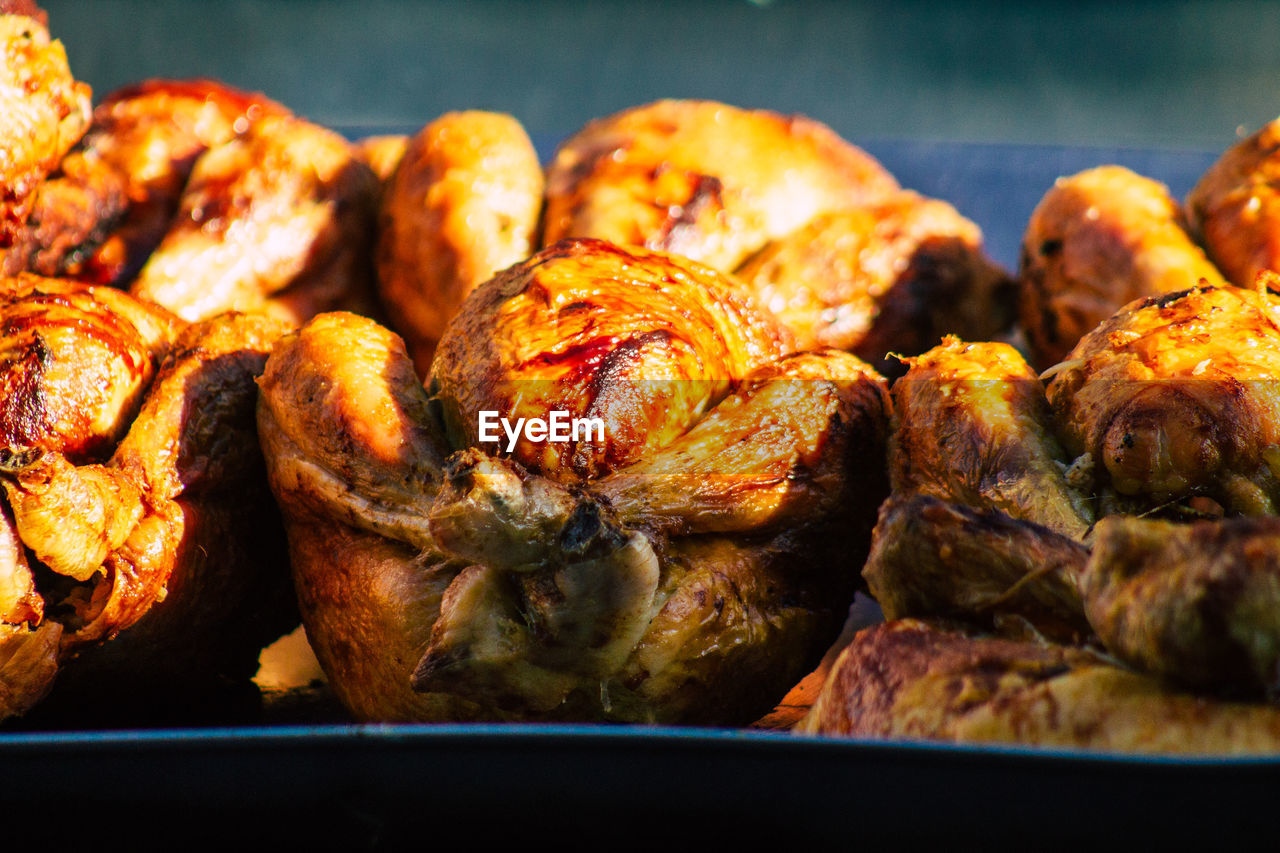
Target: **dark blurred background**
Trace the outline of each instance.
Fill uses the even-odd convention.
[[[1280,113],[1280,4],[1258,0],[1154,2],[1054,2],[811,0],[655,0],[651,2],[534,0],[220,0],[43,0],[53,32],[66,43],[73,71],[101,96],[121,85],[149,77],[212,77],[266,93],[303,115],[354,137],[373,132],[412,131],[449,109],[480,108],[510,112],[523,122],[543,154],[589,119],[662,97],[698,97],[813,116],[870,150],[908,187],[949,200],[984,229],[991,255],[1012,269],[1028,215],[1055,177],[1105,162],[1118,162],[1160,180],[1181,197],[1219,151]]]
[[[266,93],[316,121],[344,129],[418,126],[449,108],[479,107],[512,112],[536,135],[562,135],[592,117],[660,97],[701,97],[812,115],[853,139],[912,139],[1222,149],[1241,127],[1252,129],[1280,113],[1280,4],[1260,0],[1156,2],[821,2],[817,0],[665,0],[661,2],[357,0],[44,0],[53,31],[67,46],[73,70],[101,93],[146,76],[211,76]]]

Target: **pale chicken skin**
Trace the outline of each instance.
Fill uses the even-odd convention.
[[[748,721],[769,708],[830,640],[852,593],[852,576],[839,565],[866,532],[883,486],[882,458],[888,403],[883,380],[857,358],[834,350],[783,358],[785,334],[758,317],[716,273],[678,258],[591,241],[559,243],[475,290],[441,342],[428,392],[416,380],[403,346],[391,333],[352,315],[323,315],[283,342],[263,374],[259,421],[272,482],[289,526],[299,598],[309,636],[339,695],[360,719],[604,719],[683,722]],[[618,407],[618,436],[569,449],[532,441],[510,453],[475,436],[475,407],[544,416],[556,406],[581,417],[607,402]],[[342,565],[325,548],[342,547]]]
[[[194,165],[172,224],[130,287],[131,295],[162,305],[190,322],[228,311],[259,311],[295,326],[325,310],[346,309],[371,312],[375,310],[371,279],[372,223],[379,185],[370,168],[355,156],[352,146],[333,132],[291,115],[268,115],[250,124],[245,132],[203,154]]]
[[[427,372],[433,349],[469,292],[500,270],[527,258],[536,248],[543,196],[543,172],[536,152],[522,126],[511,116],[478,111],[447,113],[426,126],[409,141],[387,183],[381,204],[377,261],[379,293],[391,312],[397,316],[420,371]]]
[[[1109,164],[1058,179],[1033,211],[1023,239],[1020,267],[1020,318],[1036,367],[1043,370],[1063,359],[1083,336],[1134,299],[1185,290],[1201,284],[1220,285],[1227,282],[1188,233],[1181,208],[1164,185],[1119,166]]]
[[[210,148],[228,141],[267,114],[284,115],[289,111],[261,95],[244,92],[211,80],[175,80],[155,79],[113,92],[94,109],[90,129],[40,186],[31,215],[12,247],[4,253],[4,270],[10,274],[26,270],[49,276],[73,277],[91,283],[127,287],[168,230],[189,175],[198,157]]]
[[[157,691],[231,677],[248,678],[260,647],[288,628],[290,608],[282,538],[262,473],[253,420],[254,378],[283,327],[267,318],[229,316],[190,327],[169,313],[115,290],[30,275],[6,281],[1,304],[10,406],[22,416],[4,429],[0,468],[6,506],[0,603],[5,607],[0,668],[0,718],[27,712],[58,681],[44,707],[133,707]]]
[[[3,61],[0,65],[0,161],[0,247],[8,247],[19,234],[34,201],[37,186],[81,136],[89,122],[91,89],[72,77],[63,45],[49,36],[46,17],[33,1],[7,0],[0,4],[0,42],[3,46]]]

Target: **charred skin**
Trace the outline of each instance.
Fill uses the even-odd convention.
[[[503,114],[472,111],[446,114],[427,125],[411,139],[383,193],[377,254],[378,284],[382,299],[396,317],[421,373],[429,369],[431,352],[468,293],[500,270],[527,258],[535,250],[543,196],[543,173],[535,149],[518,121]]]
[[[259,418],[272,484],[292,532],[294,569],[308,632],[332,678],[361,719],[602,719],[679,722],[747,721],[765,710],[821,652],[841,621],[855,578],[840,569],[870,519],[855,517],[883,495],[882,455],[888,402],[883,380],[851,355],[829,351],[781,358],[781,337],[710,270],[652,253],[583,240],[548,250],[476,289],[440,344],[430,397],[417,382],[401,341],[375,324],[347,315],[322,315],[282,343],[264,373]],[[554,407],[585,414],[594,397],[648,382],[646,368],[664,379],[668,388],[703,386],[691,405],[676,393],[652,400],[625,450],[592,469],[576,469],[554,452],[509,455],[466,438],[476,425],[468,405],[501,410],[515,397],[524,415],[544,417]],[[404,631],[425,649],[419,660],[377,659],[384,649],[409,649]],[[344,539],[342,564],[314,541]],[[663,346],[650,351],[631,343],[650,340],[661,329]],[[508,390],[513,374],[527,389],[518,397]],[[553,391],[538,399],[527,388]]]
[[[749,111],[710,101],[663,100],[591,122],[562,145],[548,168],[545,245],[570,237],[591,237],[678,254],[727,272],[735,269],[752,253],[822,214],[897,190],[896,182],[875,160],[816,121],[763,111]]]
[[[344,309],[373,312],[371,273],[372,224],[379,185],[370,168],[356,157],[350,144],[335,133],[290,115],[269,114],[250,124],[244,133],[206,152],[194,165],[172,224],[129,289],[133,296],[160,304],[191,322],[227,311],[261,311],[295,326],[320,312]]]
[[[0,7],[0,36],[4,60],[0,68],[0,149],[6,154],[0,169],[0,248],[8,247],[17,239],[30,212],[39,183],[55,168],[65,153],[76,143],[88,124],[91,110],[89,86],[72,78],[62,44],[50,38],[44,14],[31,2]]]
[[[1082,538],[1094,520],[1093,510],[1085,495],[1066,480],[1067,457],[1054,435],[1042,383],[1010,345],[992,343],[967,344],[949,336],[942,344],[909,361],[909,370],[893,387],[895,421],[890,454],[890,478],[896,494],[923,494],[981,509],[999,510],[1014,518],[1039,523],[1070,538]]]
[[[1047,388],[1058,435],[1071,456],[1091,455],[1097,489],[1135,500],[1135,512],[1201,495],[1235,514],[1276,514],[1280,488],[1275,470],[1280,436],[1280,315],[1274,294],[1222,286],[1135,301],[1084,338],[1056,372]]]
[[[1280,269],[1280,199],[1276,182],[1280,172],[1280,124],[1279,120],[1270,122],[1248,137],[1227,149],[1219,159],[1200,179],[1187,198],[1187,209],[1192,229],[1199,237],[1209,255],[1232,283],[1242,287],[1252,287],[1260,271]]]
[[[983,254],[981,230],[945,202],[903,192],[819,216],[795,231],[771,242],[751,257],[735,273],[756,300],[795,333],[797,349],[831,347],[847,350],[875,365],[889,352],[915,355],[937,344],[944,334],[954,334],[966,340],[989,340],[1005,329],[1013,320],[1013,287],[1009,277]]]
[[[170,226],[185,184],[198,157],[210,148],[225,143],[267,114],[284,115],[288,110],[261,95],[246,93],[211,80],[151,80],[112,92],[93,112],[91,127],[39,189],[32,213],[13,246],[4,255],[5,273],[27,270],[48,276],[73,277],[90,283],[127,287]]]
[[[878,625],[860,632],[838,659],[815,704],[798,729],[807,733],[864,737],[922,739],[962,743],[992,743],[1144,753],[1243,754],[1280,751],[1280,711],[1270,706],[1214,701],[1172,689],[1156,679],[1124,670],[1089,652],[1072,647],[988,637],[949,627],[908,619]]]
[[[1226,281],[1188,234],[1180,207],[1164,186],[1119,166],[1102,166],[1059,179],[1033,211],[1022,243],[1020,315],[1032,352],[1034,365],[1043,370],[1063,359],[1082,337],[1121,308],[1136,299],[1185,290],[1201,284],[1220,285]]]

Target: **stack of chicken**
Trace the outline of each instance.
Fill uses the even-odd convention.
[[[1010,281],[983,256],[978,230],[946,204],[903,192],[876,161],[816,122],[707,102],[663,101],[594,122],[563,144],[544,177],[524,130],[510,117],[476,112],[445,115],[408,140],[383,196],[377,257],[380,291],[407,342],[350,313],[322,315],[280,343],[263,374],[259,424],[273,488],[286,518],[303,620],[331,686],[358,719],[594,719],[730,724],[756,719],[815,663],[844,620],[884,482],[887,382],[862,359],[880,361],[891,347],[918,353],[946,331],[994,335],[1011,315]],[[545,422],[557,411],[572,421],[598,419],[601,431],[558,442],[527,434],[486,442],[482,418],[510,424]],[[938,327],[947,312],[960,315],[958,327]]]
[[[39,721],[89,725],[218,719],[225,707],[203,714],[207,701],[247,686],[261,648],[297,621],[282,525],[268,488],[256,434],[256,378],[278,336],[320,311],[346,307],[373,310],[371,255],[378,180],[350,144],[266,99],[206,81],[154,81],[112,94],[91,112],[89,87],[72,79],[61,44],[50,38],[45,15],[29,0],[0,3],[0,36],[4,41],[0,235],[0,477],[4,491],[0,528],[0,720],[28,712],[41,700]]]
[[[808,732],[1009,742],[1121,750],[1236,753],[1280,750],[1280,712],[1267,702],[1280,688],[1280,305],[1275,250],[1280,218],[1268,174],[1280,167],[1274,123],[1227,152],[1190,193],[1190,226],[1163,186],[1118,167],[1102,167],[1059,181],[1033,214],[1023,245],[1021,319],[1037,374],[1009,345],[949,340],[915,359],[893,390],[895,415],[890,454],[891,498],[882,506],[864,576],[889,621],[859,634],[843,654],[802,728]]]

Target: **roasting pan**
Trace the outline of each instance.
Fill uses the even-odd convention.
[[[1274,832],[1271,809],[1280,790],[1280,758],[1197,759],[803,737],[768,731],[573,725],[302,725],[286,724],[165,729],[57,732],[0,730],[0,767],[7,773],[0,808],[31,825],[57,826],[69,820],[134,848],[161,840],[169,850],[216,839],[253,849],[272,843],[328,849],[429,848],[455,831],[476,842],[556,843],[593,848],[752,841],[798,848],[811,843],[932,842],[949,849],[1009,842],[1034,849],[1173,834],[1181,843]],[[1014,270],[1022,231],[1034,205],[1056,177],[1103,163],[1118,163],[1165,182],[1181,198],[1217,155],[1213,152],[869,140],[855,140],[882,161],[905,186],[949,201],[983,228],[992,257]],[[545,159],[555,140],[535,140]]]

